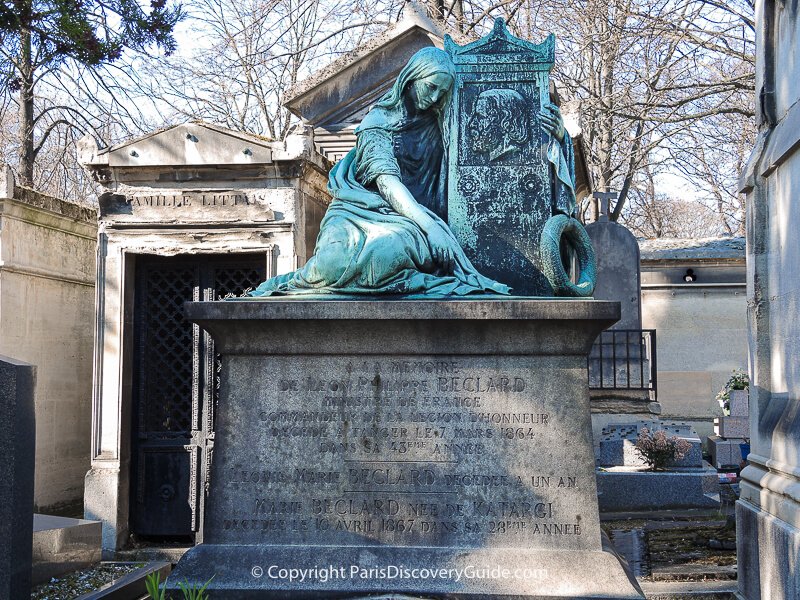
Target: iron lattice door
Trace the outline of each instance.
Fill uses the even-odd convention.
[[[210,337],[197,326],[187,321],[183,314],[183,303],[189,301],[221,299],[231,295],[238,296],[266,279],[266,255],[240,254],[221,256],[163,257],[139,257],[136,265],[134,343],[132,462],[131,531],[138,536],[190,537],[201,531],[204,497],[208,487],[209,469],[213,452],[215,403],[217,398],[219,362]]]

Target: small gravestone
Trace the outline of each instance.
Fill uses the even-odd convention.
[[[636,239],[632,232],[622,225],[608,219],[607,213],[609,196],[616,197],[615,193],[599,192],[594,196],[601,196],[602,206],[598,220],[585,226],[594,248],[597,262],[597,281],[593,297],[598,299],[619,301],[621,305],[621,319],[610,329],[631,330],[641,329],[640,250]]]
[[[34,394],[35,384],[35,367],[6,357],[0,357],[0,456],[0,479],[4,483],[0,488],[0,598],[16,599],[29,597],[31,585],[31,559],[32,555],[35,436]]]
[[[636,415],[648,412],[658,414],[660,409],[650,388],[651,362],[655,357],[654,337],[647,338],[642,332],[641,303],[640,252],[637,240],[630,230],[618,223],[608,220],[609,202],[618,196],[612,192],[595,192],[594,196],[600,206],[598,220],[585,226],[594,249],[597,263],[597,281],[593,295],[597,299],[619,301],[621,306],[621,320],[595,340],[589,359],[590,380],[593,410],[599,413],[608,413]]]

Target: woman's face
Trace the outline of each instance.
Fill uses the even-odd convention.
[[[411,97],[415,107],[419,110],[425,110],[437,104],[451,88],[453,84],[453,79],[448,73],[435,73],[435,74],[422,78],[413,81],[410,87],[411,93]]]

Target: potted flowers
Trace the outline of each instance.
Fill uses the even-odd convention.
[[[749,387],[749,378],[747,373],[736,368],[729,379],[723,387],[717,394],[716,398],[726,415],[731,415],[732,398],[734,403],[743,405],[746,404],[746,397]]]

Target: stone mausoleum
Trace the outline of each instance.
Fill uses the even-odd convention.
[[[310,256],[329,198],[325,189],[330,162],[316,151],[308,134],[292,134],[283,142],[274,142],[201,123],[187,122],[101,151],[86,142],[81,149],[83,164],[107,191],[99,197],[96,348],[93,402],[91,468],[86,476],[85,515],[104,522],[103,547],[108,551],[125,546],[129,534],[187,541],[199,539],[207,474],[213,451],[218,364],[212,341],[183,317],[183,302],[194,300],[214,300],[242,294],[268,277],[294,269]]]

